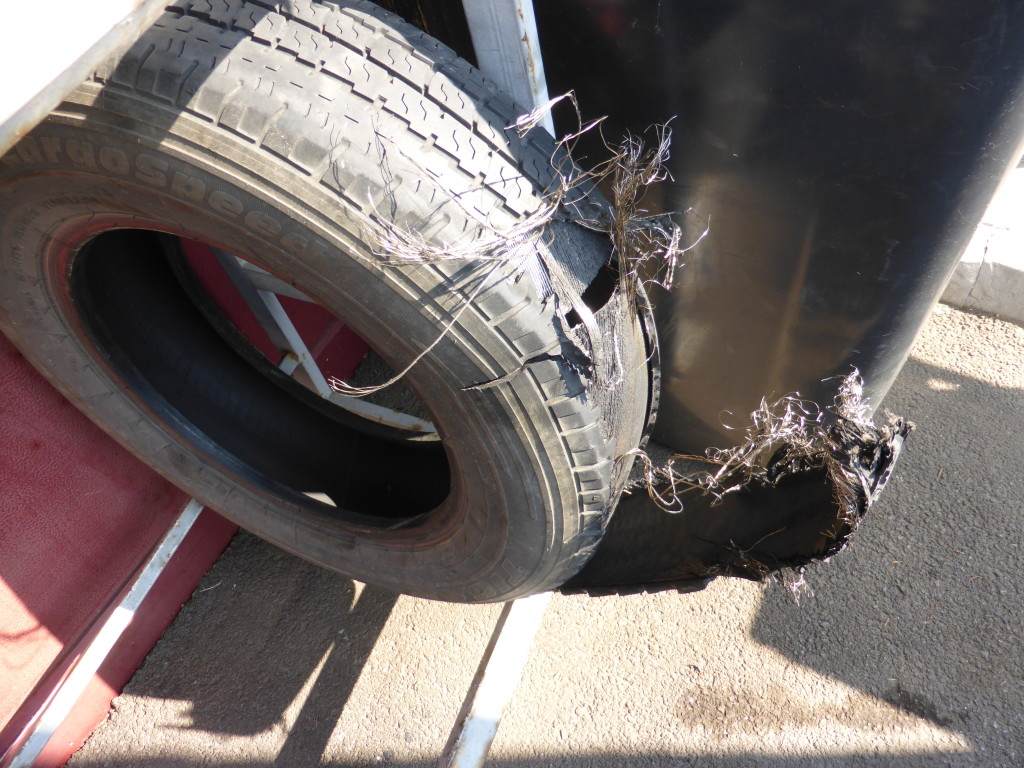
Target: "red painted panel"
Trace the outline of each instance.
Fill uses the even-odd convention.
[[[147,468],[95,427],[41,378],[7,340],[0,336],[0,682],[0,728],[5,726],[24,701],[113,598],[177,516],[187,497]],[[11,736],[9,729],[0,735],[0,754],[6,746],[2,740]]]
[[[85,646],[104,613],[121,594],[154,545],[177,518],[187,498],[101,432],[43,380],[8,341],[0,335],[0,755],[20,735]],[[61,766],[105,715],[111,699],[128,680],[237,528],[213,512],[205,511],[74,712],[48,746],[38,764]],[[347,379],[368,349],[361,339],[318,306],[281,297],[282,302],[324,372]],[[220,304],[237,308],[241,301],[222,275],[220,285],[228,290]],[[255,318],[232,318],[260,342],[258,330],[246,328]]]
[[[333,376],[343,381],[348,379],[366,356],[369,346],[350,328],[319,305],[285,296],[278,296],[280,303],[323,374],[329,381]],[[264,355],[275,364],[279,363],[282,356],[246,304],[241,294],[218,263],[210,247],[200,242],[182,239],[181,246],[189,265],[208,295],[235,327]]]
[[[237,526],[209,510],[204,510],[131,622],[120,641],[114,645],[106,663],[102,665],[69,717],[56,732],[36,762],[36,768],[57,768],[64,765],[90,734],[106,718],[112,700],[130,678],[174,618],[206,571],[221,553],[237,530]]]

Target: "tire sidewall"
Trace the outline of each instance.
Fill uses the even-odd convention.
[[[535,590],[542,579],[521,580],[531,553],[541,574],[544,561],[558,560],[558,546],[574,532],[556,529],[560,521],[576,519],[558,508],[562,499],[575,499],[557,431],[536,387],[515,383],[474,393],[460,390],[517,366],[515,351],[472,308],[463,314],[437,347],[408,374],[408,384],[438,419],[452,471],[452,495],[424,524],[389,533],[339,524],[267,493],[195,450],[194,445],[159,421],[128,388],[90,340],[68,296],[66,262],[84,239],[112,226],[139,226],[197,238],[253,260],[300,287],[352,325],[397,370],[437,337],[444,324],[427,310],[433,304],[449,314],[467,297],[451,290],[442,272],[430,266],[379,269],[362,240],[357,217],[333,200],[329,220],[315,205],[325,203],[322,192],[291,173],[267,173],[259,167],[267,162],[238,141],[205,149],[189,139],[204,128],[183,117],[157,142],[146,142],[144,129],[126,133],[111,125],[99,127],[95,114],[87,125],[59,117],[44,125],[5,158],[0,190],[5,258],[0,323],[13,340],[77,406],[160,473],[180,483],[186,477],[189,491],[207,504],[278,545],[359,579],[406,592],[417,582],[421,596],[464,601],[498,599]],[[148,106],[140,103],[135,114],[145,116]],[[538,489],[536,477],[552,486]],[[542,499],[554,508],[538,508]]]

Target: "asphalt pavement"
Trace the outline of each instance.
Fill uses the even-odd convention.
[[[918,424],[882,500],[872,509],[849,550],[806,574],[811,588],[797,602],[785,586],[719,579],[699,594],[553,598],[487,762],[496,768],[607,768],[627,766],[733,768],[1024,766],[1024,590],[1022,584],[1024,525],[1024,326],[993,315],[977,315],[940,304],[920,336],[884,407]],[[70,762],[75,768],[196,766],[432,767],[442,751],[498,614],[499,606],[458,606],[396,596],[316,568],[241,533],[211,571],[116,703],[109,718]],[[962,306],[982,306],[1024,321],[1024,304],[1008,299],[1020,259],[1006,204],[987,219],[945,298]]]

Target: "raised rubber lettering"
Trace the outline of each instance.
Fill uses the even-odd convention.
[[[280,218],[265,210],[247,210],[242,198],[223,190],[208,191],[207,185],[202,179],[171,168],[170,162],[163,157],[145,152],[127,153],[116,147],[94,144],[90,141],[49,135],[25,137],[13,150],[0,157],[0,164],[14,166],[26,163],[68,164],[78,169],[103,171],[120,176],[131,176],[154,187],[169,189],[171,194],[190,203],[202,205],[223,216],[241,219],[246,227],[262,237],[279,242],[280,246],[289,253],[307,259],[321,258],[328,247],[317,238],[310,238],[291,229],[286,217]],[[62,198],[51,198],[48,202],[53,205],[71,204]],[[14,241],[19,239],[19,232],[12,232]]]
[[[42,136],[40,139],[42,150],[47,162],[51,164],[57,164],[61,155],[64,153],[63,148],[59,139],[52,136]]]
[[[66,145],[66,149],[69,160],[75,167],[91,170],[97,169],[92,142],[69,139]]]
[[[197,203],[203,201],[205,194],[205,186],[201,180],[188,177],[184,174],[176,171],[173,175],[171,185],[171,192],[178,196]]]
[[[281,246],[288,252],[294,255],[300,255],[308,246],[308,239],[294,233],[286,233],[280,240]]]
[[[243,212],[244,208],[241,202],[236,198],[218,189],[210,195],[209,204],[210,208],[226,216],[237,217]]]
[[[22,161],[29,163],[42,163],[42,154],[38,144],[34,137],[29,136],[23,139],[17,146],[17,152]]]
[[[135,175],[137,179],[161,187],[166,186],[167,182],[166,172],[169,166],[168,162],[162,159],[146,154],[139,154],[136,159],[136,170]]]
[[[280,222],[264,213],[257,211],[251,211],[244,216],[244,224],[254,231],[266,237],[277,237],[282,228]]]
[[[130,173],[131,167],[128,157],[121,151],[110,147],[101,147],[98,153],[99,163],[102,168],[112,174],[126,176]]]

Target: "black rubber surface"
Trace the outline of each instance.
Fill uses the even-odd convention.
[[[452,51],[369,3],[189,2],[176,3],[131,50],[102,69],[0,163],[0,226],[4,243],[0,297],[0,325],[71,400],[150,465],[229,517],[283,547],[363,581],[431,598],[478,602],[503,600],[555,587],[582,567],[600,539],[622,483],[615,462],[641,439],[648,396],[644,340],[638,321],[614,298],[596,313],[603,346],[593,352],[602,387],[564,361],[568,304],[551,298],[519,261],[459,260],[399,267],[382,261],[371,234],[382,224],[442,247],[508,228],[534,211],[555,179],[552,139],[536,131],[521,139],[506,128],[522,111]],[[345,321],[396,371],[442,337],[404,382],[429,411],[442,436],[443,459],[317,424],[300,405],[283,401],[193,324],[197,315],[168,308],[182,299],[128,256],[101,264],[80,247],[98,234],[113,229],[156,230],[205,242],[267,267]],[[560,264],[581,295],[608,258],[608,241],[569,223],[531,233],[538,262]],[[336,509],[298,495],[307,483],[325,485],[344,505]],[[365,518],[365,513],[400,520],[390,529]],[[507,382],[482,391],[465,388],[505,377]]]
[[[323,493],[345,510],[384,517],[383,526],[433,509],[448,496],[449,472],[442,446],[391,442],[333,421],[263,375],[217,333],[186,295],[164,259],[155,233],[118,229],[93,240],[79,257],[72,294],[89,317],[91,330],[117,359],[117,366],[151,407],[162,410],[163,420],[198,427],[222,461],[238,460],[255,484],[284,485],[296,492]],[[402,467],[401,482],[396,482],[395,464]]]

